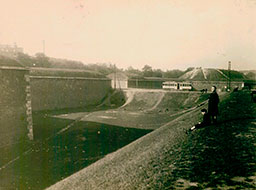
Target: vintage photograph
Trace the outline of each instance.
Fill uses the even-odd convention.
[[[256,189],[256,0],[57,0],[0,0],[0,190],[184,190],[215,190]]]

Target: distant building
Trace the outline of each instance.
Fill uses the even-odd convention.
[[[1,55],[10,56],[17,56],[19,52],[20,53],[23,53],[23,48],[19,47],[15,44],[12,46],[10,45],[0,44],[0,53]]]
[[[219,91],[226,91],[227,85],[227,81],[213,81],[186,80],[171,78],[163,78],[149,77],[145,77],[143,78],[133,79],[129,79],[128,82],[128,87],[131,88],[137,88],[154,89],[185,90],[189,90],[198,91],[205,90],[210,91],[212,86],[216,86]],[[242,89],[245,85],[250,86],[250,88],[253,88],[253,82],[248,82],[246,83],[242,80],[232,80],[230,84],[231,85],[231,89],[236,89],[234,88]]]
[[[110,78],[111,80],[111,84],[112,88],[117,89],[124,89],[128,88],[128,78],[124,73],[118,72],[116,73],[112,73],[107,76],[107,78]]]
[[[153,89],[162,89],[163,87],[163,82],[172,81],[177,81],[177,79],[172,78],[168,78],[152,77],[145,77],[143,78],[137,78],[129,79],[128,82],[128,87],[131,88],[136,88]]]

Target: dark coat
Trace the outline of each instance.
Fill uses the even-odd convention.
[[[204,127],[205,127],[211,124],[211,121],[209,113],[206,113],[205,115],[204,113],[203,120],[202,122],[195,125],[196,129],[198,129]]]
[[[210,125],[211,123],[211,121],[209,113],[205,113],[207,114],[204,114],[202,123],[200,123],[204,126]]]
[[[216,92],[212,92],[210,95],[208,103],[208,113],[213,116],[219,115],[218,114],[218,109],[219,97],[217,93]]]

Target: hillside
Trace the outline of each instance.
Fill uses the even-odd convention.
[[[247,70],[245,71],[239,71],[242,73],[246,76],[248,80],[256,80],[256,70]]]
[[[116,109],[98,111],[91,113],[86,112],[82,113],[77,113],[57,115],[54,117],[58,118],[75,120],[82,116],[82,121],[87,121],[107,124],[117,126],[129,128],[146,129],[155,129],[175,118],[179,115],[181,115],[194,109],[205,102],[208,98],[208,94],[204,94],[193,92],[176,92],[153,90],[129,89],[125,90],[126,102],[120,107]]]
[[[202,67],[198,68],[194,68],[191,70],[182,75],[179,79],[184,80],[190,80],[207,81],[226,81],[229,77],[229,72],[228,70],[218,69],[200,68]],[[242,80],[246,79],[246,75],[245,77],[244,74],[237,71],[231,70],[230,72],[230,76],[231,80]]]
[[[245,92],[237,92],[221,98],[219,123],[218,126],[211,126],[195,131],[187,136],[183,129],[188,129],[191,125],[199,120],[200,116],[199,109],[194,110],[177,118],[169,123],[139,139],[121,149],[106,156],[102,159],[61,181],[49,188],[49,190],[66,189],[70,190],[87,189],[123,189],[127,190],[134,189],[254,189],[256,181],[255,156],[255,116],[256,107],[251,102],[250,94]]]

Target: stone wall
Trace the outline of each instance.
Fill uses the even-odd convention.
[[[99,104],[107,94],[111,87],[111,80],[103,78],[93,78],[71,77],[59,77],[53,76],[55,77],[43,76],[30,76],[31,89],[32,101],[32,107],[34,111],[47,110],[61,109],[68,108],[75,108]]]
[[[153,80],[137,79],[129,79],[128,82],[128,87],[131,88],[136,88],[153,89],[161,89],[162,87],[162,82],[163,84],[164,80]]]
[[[29,85],[29,81],[26,81],[25,77],[28,72],[29,71],[23,68],[13,67],[1,67],[0,70],[0,146],[5,146],[10,145],[20,140],[28,137],[33,139],[33,134],[27,135],[29,134],[28,123],[29,125],[28,118],[32,116],[27,109],[26,102],[27,96],[26,89]]]
[[[128,87],[131,88],[137,88],[156,89],[161,89],[162,87],[162,83],[168,80],[154,80],[136,79],[129,79],[128,82]],[[210,90],[213,85],[215,85],[219,90],[224,91],[225,91],[225,86],[229,86],[228,85],[227,81],[181,81],[176,80],[177,83],[184,82],[189,82],[192,84],[193,90],[200,90],[205,89]],[[231,90],[237,87],[240,89],[244,87],[244,82],[242,81],[232,81],[230,86],[231,88]],[[173,81],[175,81],[174,79]]]
[[[192,81],[192,86],[194,90],[200,90],[204,89],[211,90],[211,88],[213,85],[217,87],[217,89],[222,90],[220,91],[225,91],[226,89],[225,87],[229,86],[228,85],[227,81]],[[236,81],[232,81],[230,85],[231,89],[231,90],[237,87],[240,89],[244,87],[244,82],[240,81],[242,82]]]
[[[111,82],[109,79],[101,78],[62,77],[32,76],[29,75],[29,70],[19,67],[0,67],[0,142],[0,146],[7,146],[27,138],[33,141],[33,131],[32,110],[36,111],[69,108],[75,108],[93,105],[98,105],[107,95],[111,87]]]

